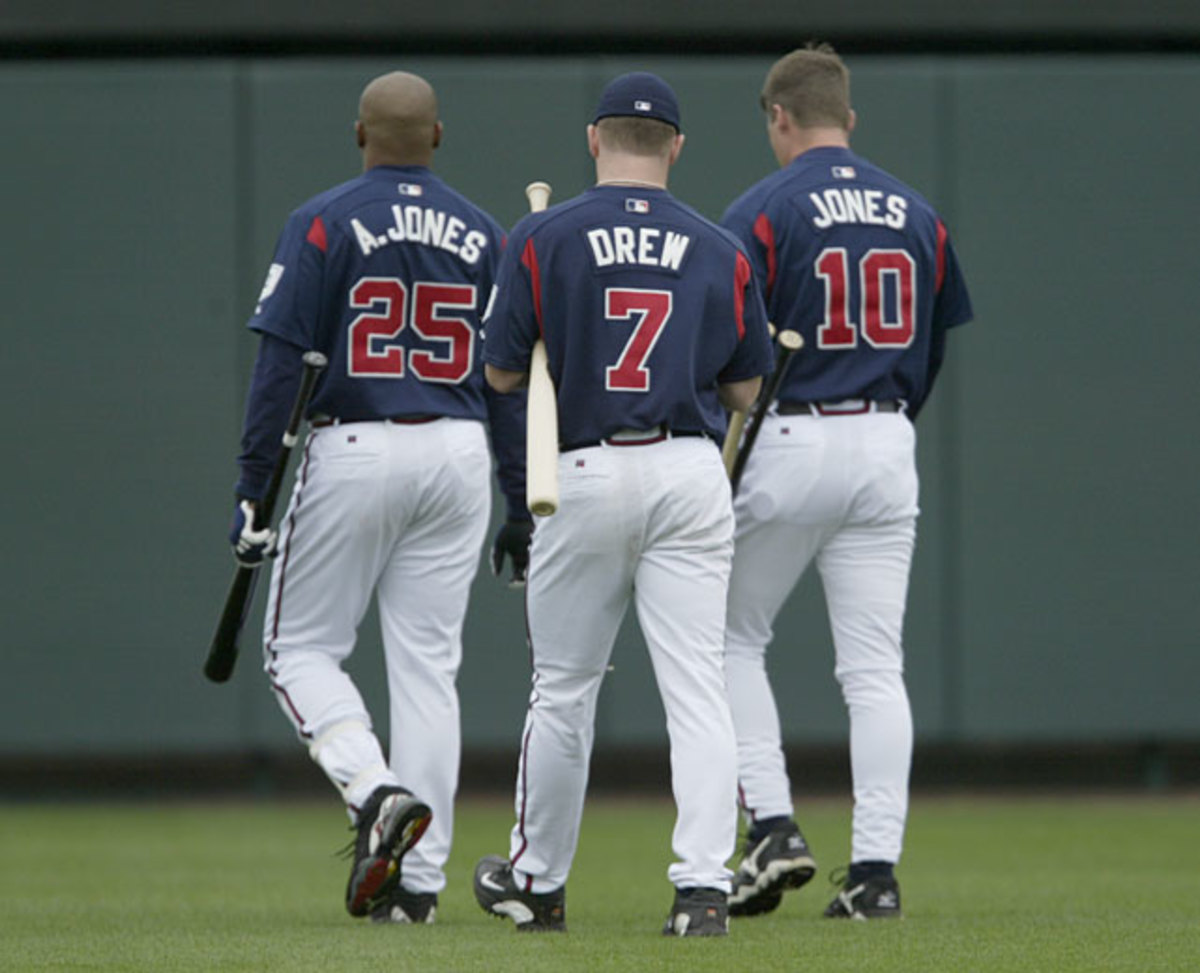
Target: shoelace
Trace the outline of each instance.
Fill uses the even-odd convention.
[[[828,877],[829,883],[840,890],[844,888],[847,883],[849,876],[849,866],[842,866],[832,870]]]

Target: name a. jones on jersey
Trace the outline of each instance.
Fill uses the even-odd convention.
[[[835,224],[855,223],[885,226],[898,230],[903,229],[907,216],[907,200],[902,196],[885,193],[879,190],[839,187],[809,194],[809,198],[818,213],[811,222],[819,229],[826,229]]]
[[[469,264],[476,263],[487,244],[487,236],[478,230],[467,230],[467,224],[457,217],[436,209],[410,204],[406,205],[394,204],[391,208],[394,223],[377,234],[371,232],[358,218],[351,218],[351,225],[364,257],[390,243],[409,242],[442,249],[456,255]]]
[[[669,230],[665,232],[655,227],[618,226],[600,227],[587,231],[586,238],[590,246],[595,264],[598,268],[624,264],[634,264],[678,271],[691,241],[689,236]]]

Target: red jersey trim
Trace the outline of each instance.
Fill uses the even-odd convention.
[[[750,281],[752,272],[747,258],[740,252],[736,254],[734,306],[738,338],[739,342],[745,335],[745,323],[744,318],[746,289]]]
[[[766,292],[764,296],[769,298],[776,278],[777,266],[775,240],[773,227],[766,214],[760,213],[755,222],[753,230],[755,236],[765,248],[767,269]]]
[[[945,273],[945,248],[948,234],[943,223],[939,219],[937,223],[936,276],[935,293],[940,293],[943,285]]]
[[[532,238],[526,242],[521,259],[522,263],[530,273],[531,290],[535,314],[538,324],[539,334],[544,338],[541,298],[540,270]]]
[[[306,241],[315,246],[324,253],[327,252],[327,238],[324,224],[320,216],[316,216],[313,221],[306,236]]]

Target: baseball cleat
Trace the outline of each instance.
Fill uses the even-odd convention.
[[[354,860],[346,894],[346,908],[352,916],[364,916],[386,903],[389,894],[398,885],[400,877],[400,859],[423,835],[433,817],[430,807],[402,788],[386,786],[374,790],[358,815],[357,834],[353,849]]]
[[[475,869],[474,882],[474,893],[477,901],[484,910],[493,916],[512,918],[518,931],[537,932],[565,932],[565,888],[560,888],[550,892],[540,894],[519,890],[513,877],[511,864],[501,856],[490,855],[480,860]]]
[[[373,922],[387,922],[401,924],[431,924],[435,922],[438,898],[436,893],[411,892],[398,883],[388,894],[381,904],[372,909],[370,917]]]
[[[730,916],[754,916],[772,911],[780,905],[784,890],[802,887],[813,877],[816,871],[816,863],[803,836],[795,823],[789,820],[773,829],[757,840],[747,838],[744,854],[734,876],[732,890],[728,899]]]
[[[725,893],[717,889],[698,887],[677,889],[672,909],[663,928],[663,934],[667,936],[728,936],[729,922],[729,911]]]
[[[876,876],[852,885],[847,876],[841,883],[842,887],[837,896],[823,912],[825,918],[845,918],[859,920],[890,918],[902,918],[899,887],[894,877]]]

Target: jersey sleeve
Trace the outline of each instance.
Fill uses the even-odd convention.
[[[321,306],[321,280],[325,255],[328,249],[327,228],[320,215],[298,211],[289,218],[281,234],[264,284],[248,326],[253,330],[274,336],[302,348],[313,348],[317,339],[319,310]]]
[[[944,226],[939,220],[937,227],[938,232],[937,251],[937,276],[934,318],[936,325],[941,328],[950,328],[969,322],[975,316],[962,271],[955,252]]]
[[[512,519],[532,519],[526,504],[526,428],[527,394],[523,389],[502,395],[487,387],[485,391],[489,422],[489,431],[495,464],[497,482],[506,502],[507,518]]]
[[[507,242],[497,273],[496,282],[484,319],[483,361],[497,368],[518,372],[529,371],[532,348],[541,333],[541,282],[536,249],[531,237],[522,232],[522,224],[518,224]]]
[[[744,248],[757,281],[764,300],[768,299],[774,286],[776,271],[776,255],[773,223],[766,212],[761,211],[750,196],[743,196],[728,208],[722,219],[721,225],[735,236]]]
[[[717,378],[722,383],[729,383],[766,375],[772,370],[773,356],[766,311],[757,279],[745,254],[739,251],[736,257],[734,275],[734,303],[738,334],[738,341],[734,354]]]
[[[234,489],[238,497],[257,500],[262,496],[281,447],[282,439],[301,380],[303,349],[265,332],[261,339],[248,393],[240,454],[238,460],[240,475]]]

